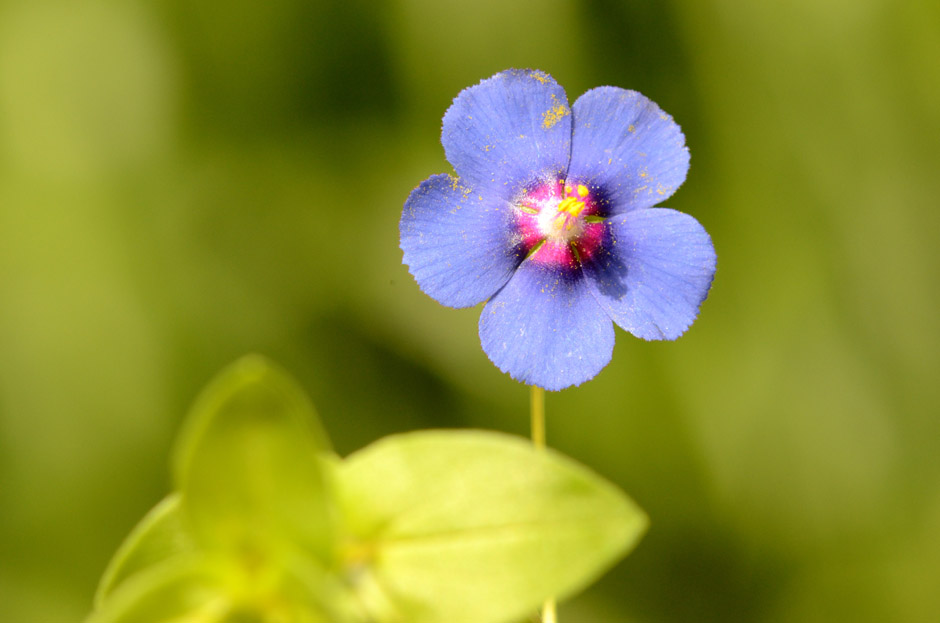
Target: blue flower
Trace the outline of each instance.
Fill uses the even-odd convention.
[[[592,379],[610,360],[614,342],[613,323],[646,340],[675,340],[692,324],[710,288],[717,262],[709,235],[693,217],[673,210],[652,207],[669,198],[685,179],[690,159],[682,132],[673,119],[642,94],[614,87],[590,89],[569,108],[565,92],[547,73],[528,70],[507,70],[461,92],[443,118],[442,145],[458,176],[434,175],[420,184],[407,198],[400,223],[400,243],[405,263],[423,291],[443,305],[462,309],[486,301],[478,326],[483,349],[495,365],[518,381],[556,391]]]

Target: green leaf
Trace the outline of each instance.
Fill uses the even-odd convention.
[[[550,596],[565,597],[586,586],[635,545],[647,526],[647,516],[621,491],[589,470],[552,451],[538,451],[522,439],[479,431],[432,431],[389,437],[355,454],[337,468],[337,480],[350,542],[344,553],[347,575],[359,585],[377,620],[416,623],[498,623],[523,618]]]
[[[356,614],[356,604],[350,603],[348,592],[321,569],[295,558],[285,569],[263,570],[255,577],[247,578],[234,574],[224,559],[201,556],[176,557],[148,568],[130,578],[106,598],[84,623],[358,623],[365,620]]]
[[[279,577],[277,602],[282,606],[289,606],[290,616],[278,618],[270,617],[264,621],[283,621],[292,623],[309,620],[312,616],[327,623],[375,623],[363,616],[361,605],[356,597],[333,570],[326,569],[308,560],[296,558],[287,562]],[[263,601],[270,604],[272,600],[268,599]]]
[[[85,623],[222,623],[231,608],[231,602],[224,594],[217,576],[204,561],[195,557],[177,557],[143,570],[126,580],[102,601],[88,618]]]
[[[209,551],[224,551],[239,558],[247,567],[274,565],[286,551],[297,547],[325,561],[332,555],[329,509],[320,456],[328,449],[328,441],[310,402],[293,380],[278,368],[260,356],[248,356],[226,369],[204,390],[194,406],[180,438],[175,464],[175,476],[184,511],[191,523],[198,543]]]
[[[337,577],[309,558],[298,556],[284,556],[281,568],[255,568],[247,573],[225,557],[209,556],[195,550],[181,551],[160,560],[149,560],[147,556],[140,556],[140,543],[155,539],[161,529],[156,526],[179,522],[178,495],[166,499],[145,518],[128,539],[136,547],[122,559],[123,546],[114,560],[119,566],[108,571],[116,579],[96,595],[95,611],[87,623],[153,623],[165,621],[175,623],[260,623],[264,621],[289,621],[293,623],[353,623],[361,621],[361,608]]]
[[[179,495],[173,494],[161,501],[138,523],[121,545],[109,563],[97,589],[94,600],[96,608],[125,580],[140,571],[175,556],[190,554],[194,548],[191,538],[182,525],[179,504]]]

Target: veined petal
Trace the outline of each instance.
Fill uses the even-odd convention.
[[[653,102],[640,93],[615,87],[600,87],[588,91],[575,102],[573,109],[572,155],[567,178],[599,189],[609,203],[608,214],[615,214],[654,206],[669,198],[685,180],[689,166],[689,153],[679,126]]]
[[[569,159],[571,135],[571,116],[565,91],[550,76],[542,72],[529,70],[506,70],[462,91],[455,99],[443,118],[442,141],[448,161],[453,165],[462,182],[476,189],[488,187],[508,201],[524,187],[537,179],[563,177]]]
[[[589,292],[586,277],[578,270],[561,270],[531,261],[524,261],[512,278],[486,305],[481,315],[479,329],[483,349],[495,365],[518,381],[555,391],[592,379],[610,360],[614,342],[613,323]]]
[[[693,217],[673,210],[659,208],[633,211],[608,219],[610,238],[603,251],[584,264],[583,269],[597,301],[617,324],[637,337],[649,340],[674,340],[684,333],[697,316],[700,305],[707,296],[716,268],[716,255],[709,235]]]
[[[521,240],[513,231],[511,207],[503,200],[475,192],[461,184],[461,180],[442,174],[433,176],[414,189],[406,201],[400,222],[400,247],[404,253],[403,260],[423,291],[443,305],[458,308],[472,306],[488,298],[507,282],[524,256]]]

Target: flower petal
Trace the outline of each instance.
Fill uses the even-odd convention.
[[[494,364],[516,380],[555,391],[592,379],[610,360],[614,342],[613,323],[591,295],[584,275],[578,270],[560,270],[530,261],[522,263],[510,281],[487,303],[480,317],[479,330],[483,349]]]
[[[453,165],[462,182],[476,189],[490,187],[508,201],[523,187],[540,178],[563,177],[569,159],[571,135],[571,116],[565,92],[548,74],[530,70],[507,70],[462,91],[455,99],[443,118],[442,141],[448,161]]]
[[[404,253],[403,259],[422,291],[444,305],[457,308],[473,306],[491,296],[507,282],[525,255],[520,240],[513,238],[511,207],[503,201],[477,193],[462,185],[457,178],[442,174],[433,176],[414,189],[406,201],[400,222],[400,247]]]
[[[674,340],[684,333],[697,316],[700,305],[707,296],[716,268],[716,258],[710,237],[699,223],[692,217],[674,210],[659,208],[633,211],[609,219],[610,244],[582,266],[590,287],[600,305],[619,326],[638,337],[649,340]]]
[[[653,206],[667,199],[685,180],[689,165],[689,153],[679,126],[653,102],[640,93],[615,87],[600,87],[588,91],[575,102],[573,109],[572,155],[567,178],[597,188],[609,202],[609,215]]]

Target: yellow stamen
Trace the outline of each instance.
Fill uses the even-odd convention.
[[[553,222],[553,226],[556,231],[560,231],[563,229],[570,230],[576,222],[576,219],[586,207],[585,203],[572,196],[564,199],[556,206],[557,214]]]
[[[589,193],[589,189],[584,185],[578,185],[577,189],[578,193],[579,196],[583,198],[587,196]]]
[[[564,212],[576,217],[585,209],[586,205],[583,201],[580,201],[574,197],[567,197],[558,204],[557,210],[560,214]]]

